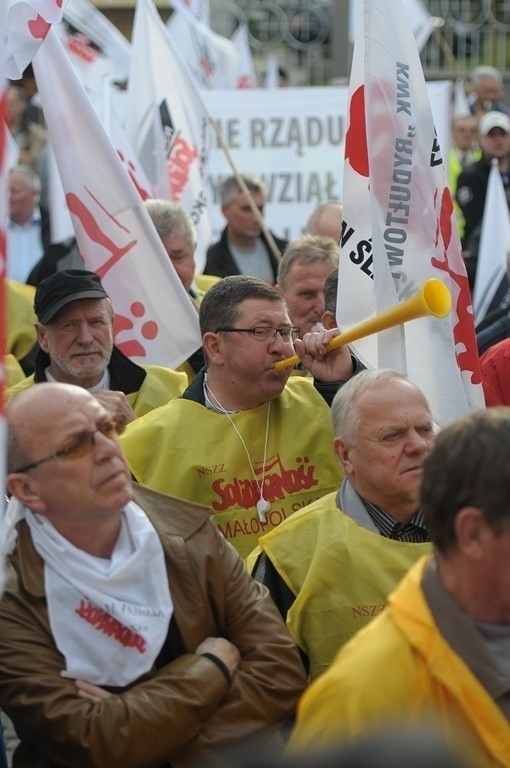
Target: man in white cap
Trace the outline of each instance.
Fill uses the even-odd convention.
[[[477,253],[480,230],[484,209],[489,175],[493,159],[497,160],[509,204],[510,204],[510,117],[502,112],[492,111],[482,116],[479,123],[479,144],[482,151],[482,157],[460,173],[457,185],[456,200],[462,211],[465,221],[465,227],[462,242],[464,250],[470,252],[472,257],[476,257]]]

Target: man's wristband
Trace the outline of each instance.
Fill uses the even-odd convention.
[[[218,668],[222,673],[228,682],[229,686],[232,684],[232,677],[227,667],[222,660],[218,657],[211,653],[206,652],[199,655],[206,658],[207,658],[213,662]]]

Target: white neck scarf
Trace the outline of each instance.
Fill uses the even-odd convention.
[[[88,681],[98,685],[125,686],[150,670],[166,639],[173,610],[162,546],[157,534],[145,513],[132,501],[123,509],[121,530],[110,560],[95,557],[75,547],[57,531],[48,519],[25,508],[25,518],[30,529],[34,547],[45,563],[45,586],[50,624],[56,645],[65,658],[65,667],[61,676]]]

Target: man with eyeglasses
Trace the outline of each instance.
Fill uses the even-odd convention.
[[[292,714],[306,679],[297,651],[266,590],[252,580],[243,563],[211,522],[210,509],[134,486],[118,438],[119,427],[95,397],[82,388],[60,383],[43,383],[20,394],[8,405],[8,488],[12,496],[3,524],[1,571],[6,547],[11,551],[8,577],[0,607],[0,706],[12,720],[21,740],[13,761],[18,768],[82,766],[117,768],[150,768],[195,765],[229,743],[257,735],[269,739]]]
[[[338,487],[341,472],[330,448],[333,437],[328,406],[341,383],[353,374],[357,365],[345,347],[326,354],[326,344],[339,330],[306,335],[301,339],[299,329],[293,327],[283,298],[275,287],[260,279],[243,275],[224,278],[209,290],[202,301],[199,314],[206,365],[181,397],[130,425],[122,439],[130,467],[137,481],[154,489],[211,506],[219,529],[243,556],[249,555],[260,536],[302,507]],[[295,350],[300,355],[303,365],[316,378],[290,377],[292,366],[277,372],[274,363],[293,356]]]
[[[158,365],[138,365],[128,358],[114,345],[113,336],[114,313],[112,304],[97,274],[91,271],[74,269],[54,273],[40,283],[35,292],[34,307],[38,321],[35,325],[39,347],[35,357],[35,373],[7,390],[8,400],[31,385],[47,381],[56,381],[81,386],[93,393],[119,421],[128,422],[180,395],[187,385],[187,375]]]

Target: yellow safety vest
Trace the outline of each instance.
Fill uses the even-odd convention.
[[[126,394],[127,401],[137,416],[140,417],[181,395],[187,386],[187,380],[184,374],[165,367],[148,364],[141,366],[148,373],[139,390]],[[34,374],[7,389],[6,396],[7,401],[11,399],[22,391],[34,385]]]
[[[209,410],[197,402],[182,399],[176,400],[129,425],[121,440],[131,469],[138,482],[160,491],[210,506],[219,529],[244,558],[253,549],[261,535],[279,524],[296,511],[338,487],[343,474],[332,450],[333,435],[329,408],[308,379],[296,378],[289,380],[283,393],[271,403],[264,482],[264,497],[272,504],[264,522],[260,522],[256,509],[259,493],[257,485],[262,479],[267,405],[232,414],[232,419],[244,440],[257,476],[257,482],[253,476],[244,448],[230,421],[224,414]]]
[[[34,324],[37,320],[33,307],[35,288],[12,280],[6,280],[7,333],[6,346],[6,352],[14,355],[17,360],[22,360],[31,350],[37,340]]]
[[[336,494],[332,493],[311,505],[280,527],[261,538],[259,545],[269,558],[286,584],[297,597],[288,613],[287,624],[296,642],[306,653],[310,661],[310,678],[315,678],[329,667],[337,651],[360,629],[383,610],[388,596],[414,562],[432,550],[431,543],[408,543],[385,538],[360,526],[336,506]]]

